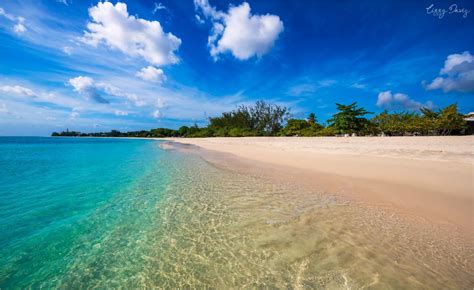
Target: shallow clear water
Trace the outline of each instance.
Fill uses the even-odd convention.
[[[471,245],[439,233],[439,228],[421,227],[405,222],[401,216],[318,192],[252,176],[239,174],[215,168],[195,155],[159,149],[159,142],[146,140],[51,138],[0,138],[0,288],[53,287],[71,288],[204,287],[228,288],[233,287],[325,288],[441,288],[468,289],[473,287],[473,253]]]

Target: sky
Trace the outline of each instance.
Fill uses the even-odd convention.
[[[474,1],[318,1],[314,0],[286,1],[169,0],[149,1],[35,0],[0,0],[0,135],[47,136],[53,131],[74,130],[83,132],[147,130],[160,127],[177,128],[183,125],[206,125],[208,118],[258,100],[264,100],[289,107],[294,118],[304,118],[312,111],[323,124],[336,110],[335,103],[357,103],[372,112],[391,111],[417,111],[421,106],[437,110],[455,102],[463,113],[474,111]]]

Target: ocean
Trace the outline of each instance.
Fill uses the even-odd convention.
[[[466,258],[464,249],[455,249],[448,241],[431,239],[430,233],[422,234],[416,226],[408,226],[401,217],[348,201],[326,193],[305,189],[256,176],[242,174],[213,166],[197,155],[176,150],[163,150],[157,140],[87,138],[0,137],[0,288],[141,288],[145,287],[182,288],[276,287],[281,288],[329,288],[333,289],[374,287],[387,288],[468,288],[472,286],[472,259]]]

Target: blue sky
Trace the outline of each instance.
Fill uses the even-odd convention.
[[[290,107],[294,117],[303,117],[313,111],[322,122],[335,112],[335,102],[348,103],[356,101],[370,111],[395,110],[416,110],[421,106],[437,108],[456,102],[464,113],[474,111],[474,3],[470,1],[263,1],[178,0],[105,2],[71,0],[45,0],[41,1],[0,1],[0,135],[45,135],[68,128],[85,132],[117,130],[123,131],[197,124],[205,125],[208,117],[257,100],[266,100]]]

